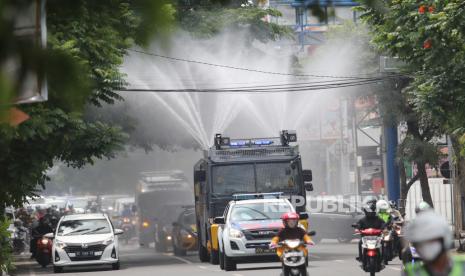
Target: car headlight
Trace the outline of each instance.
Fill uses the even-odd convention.
[[[114,241],[114,237],[112,237],[108,239],[103,241],[102,244],[107,246],[113,243]]]
[[[56,240],[55,242],[55,246],[60,249],[62,249],[66,247],[66,243],[62,242],[63,241]]]
[[[193,235],[187,231],[183,229],[180,231],[180,234],[185,238],[189,238],[187,239],[193,238]]]
[[[229,231],[229,237],[232,238],[242,238],[244,236],[242,232],[243,231],[241,231],[237,229],[231,228]]]

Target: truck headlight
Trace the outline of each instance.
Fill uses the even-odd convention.
[[[241,231],[237,229],[231,228],[229,231],[229,237],[232,238],[242,238],[244,236],[242,232],[243,231]]]

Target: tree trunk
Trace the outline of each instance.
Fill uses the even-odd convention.
[[[428,178],[426,170],[426,164],[422,162],[418,162],[417,165],[418,174],[420,182],[422,193],[422,195],[423,201],[427,202],[433,209],[434,207],[430,190]]]
[[[457,225],[459,229],[455,229],[458,231],[462,231],[464,226],[463,215],[462,203],[463,203],[465,191],[465,157],[459,156],[457,156],[457,172],[455,181],[457,182],[455,186],[453,187],[456,189],[455,194],[455,201],[454,205],[456,206],[456,210],[457,214],[456,219],[459,223]]]
[[[455,232],[456,238],[460,238],[459,236],[462,231],[464,226],[463,215],[463,210],[462,205],[465,183],[465,158],[461,154],[461,145],[459,141],[459,137],[455,135],[450,135],[450,140],[451,138],[453,152],[451,153],[455,158],[454,164],[449,165],[455,167],[455,174],[452,178],[453,182],[453,189],[454,193],[453,197],[454,203],[454,214]]]

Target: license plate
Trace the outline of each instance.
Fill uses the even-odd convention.
[[[260,254],[267,254],[276,253],[276,249],[268,248],[256,248],[255,251],[255,253]]]
[[[94,256],[94,252],[90,251],[85,251],[83,252],[76,252],[76,257],[87,257]]]

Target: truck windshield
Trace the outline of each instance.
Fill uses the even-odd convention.
[[[237,193],[258,193],[277,192],[281,191],[288,192],[294,192],[299,190],[299,186],[300,180],[297,166],[291,167],[291,162],[279,162],[275,163],[238,164],[232,165],[225,165],[213,167],[212,175],[213,177],[213,193],[217,195],[231,195]]]

